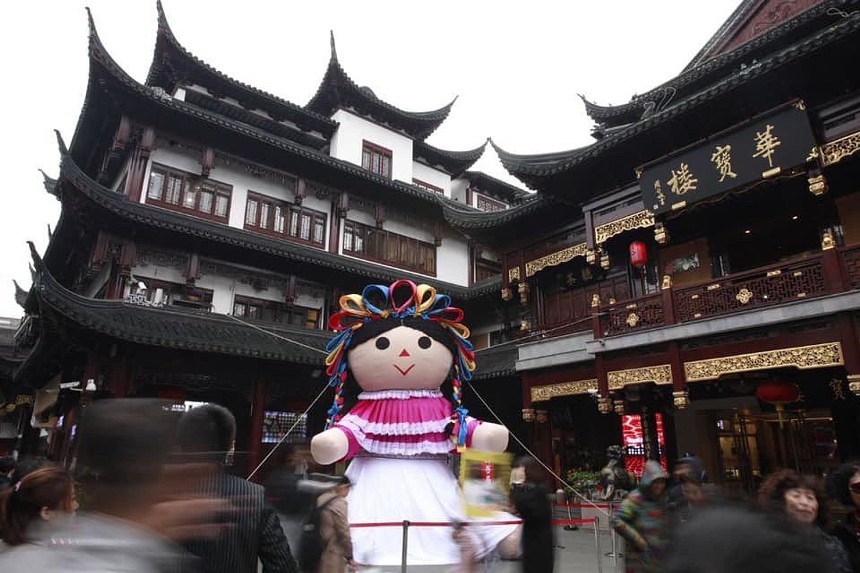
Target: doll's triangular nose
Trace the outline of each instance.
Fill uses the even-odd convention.
[[[405,348],[404,347],[399,355],[399,357],[407,357],[411,356]]]

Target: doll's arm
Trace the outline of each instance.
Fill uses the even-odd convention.
[[[312,456],[315,461],[322,465],[328,465],[336,462],[344,458],[348,453],[350,449],[349,440],[346,433],[337,427],[326,430],[312,438],[310,447]]]
[[[502,425],[486,422],[481,422],[475,427],[471,434],[470,447],[477,450],[492,452],[503,452],[507,449],[509,435],[508,430]]]

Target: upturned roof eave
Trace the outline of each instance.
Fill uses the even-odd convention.
[[[226,85],[238,94],[244,94],[259,101],[277,113],[308,131],[318,131],[329,139],[337,129],[337,123],[328,117],[316,113],[282,98],[235,79],[207,63],[190,52],[178,41],[167,20],[161,1],[157,0],[158,24],[156,42],[152,61],[146,78],[145,85],[164,88],[170,94],[174,87],[163,73],[163,57],[175,58],[179,63]]]
[[[422,141],[435,131],[448,116],[457,98],[438,109],[424,112],[414,112],[403,110],[388,103],[358,86],[349,76],[339,62],[332,32],[331,37],[331,55],[324,75],[315,93],[304,108],[319,114],[329,116],[339,109],[354,109],[358,112],[384,122],[418,140]]]

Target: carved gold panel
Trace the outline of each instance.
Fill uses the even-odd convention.
[[[654,214],[647,210],[643,210],[625,217],[600,225],[595,228],[595,239],[598,244],[602,244],[611,237],[615,236],[627,231],[654,226],[655,222]]]
[[[687,362],[684,365],[686,381],[691,382],[716,379],[725,374],[786,367],[795,367],[799,369],[811,369],[845,365],[840,341],[815,345],[789,348]]]
[[[531,388],[531,398],[532,402],[537,402],[546,401],[557,397],[587,394],[591,390],[598,390],[597,379],[587,379],[585,380],[573,381],[541,386],[536,386]]]
[[[521,267],[518,266],[508,269],[508,278],[509,282],[519,281],[520,277],[520,268]]]
[[[854,133],[828,143],[821,146],[822,161],[822,165],[826,166],[834,164],[839,162],[846,157],[852,155],[860,150],[860,131]]]
[[[542,270],[549,267],[559,265],[570,261],[578,256],[586,256],[588,250],[586,243],[580,243],[531,261],[528,261],[525,266],[525,271],[526,277],[530,277]]]
[[[648,382],[653,382],[656,384],[672,384],[673,380],[670,365],[663,365],[653,366],[616,371],[611,371],[607,373],[609,386],[609,390],[616,390],[622,388],[627,385]]]

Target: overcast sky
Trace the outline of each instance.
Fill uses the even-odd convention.
[[[167,17],[178,40],[192,53],[228,75],[303,106],[316,91],[329,59],[329,31],[334,30],[340,63],[357,84],[370,86],[379,98],[405,110],[420,111],[435,109],[460,96],[446,122],[427,140],[435,146],[453,150],[473,149],[490,136],[502,148],[515,153],[540,153],[574,148],[590,143],[591,123],[577,94],[601,104],[619,104],[676,76],[738,5],[739,0],[516,1],[436,0],[432,2],[365,1],[163,0]],[[43,190],[39,168],[56,177],[59,159],[53,129],[71,141],[86,89],[88,70],[86,5],[90,6],[102,41],[115,60],[138,81],[144,82],[152,57],[157,25],[155,0],[33,0],[4,4],[4,31],[0,38],[3,85],[0,107],[0,158],[4,188],[0,200],[0,235],[3,257],[0,267],[0,316],[20,317],[21,309],[14,303],[13,277],[25,288],[30,286],[28,239],[42,252],[59,214],[59,203]],[[490,148],[474,167],[513,183]]]

